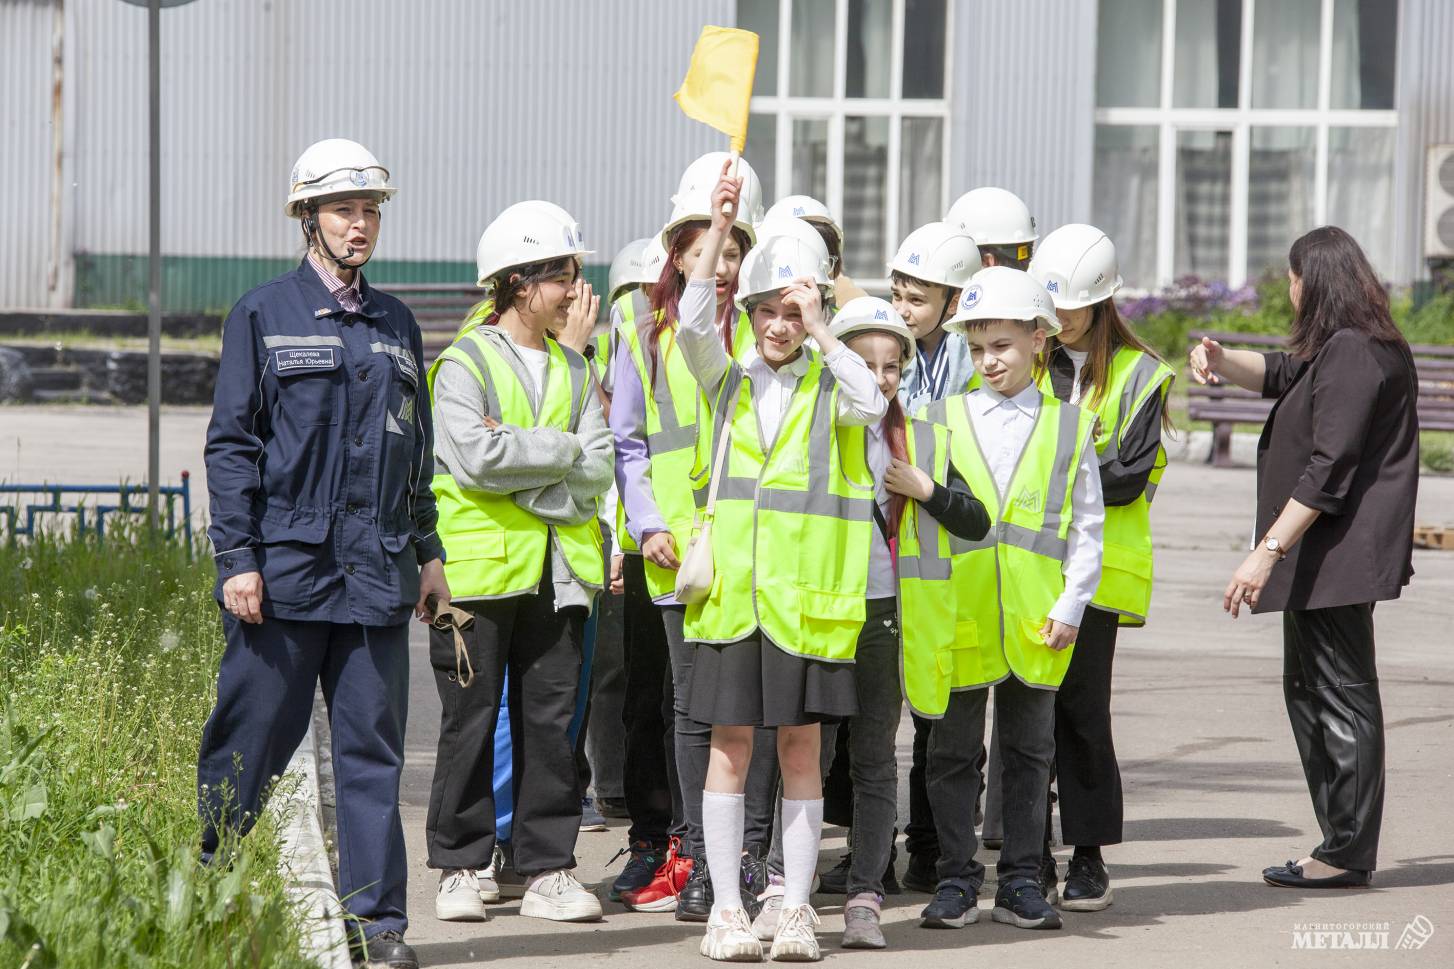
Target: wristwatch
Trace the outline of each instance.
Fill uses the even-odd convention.
[[[1281,542],[1276,537],[1268,536],[1263,543],[1263,547],[1268,551],[1276,555],[1279,561],[1285,559],[1287,553]]]

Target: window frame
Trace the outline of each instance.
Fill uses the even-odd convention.
[[[1314,129],[1314,226],[1326,224],[1327,219],[1330,128],[1398,128],[1398,109],[1331,109],[1333,32],[1336,0],[1321,0],[1317,101],[1313,108],[1252,108],[1253,35],[1257,0],[1242,0],[1237,108],[1179,108],[1173,106],[1177,0],[1162,0],[1160,96],[1158,107],[1095,107],[1094,125],[1151,127],[1158,129],[1156,284],[1163,286],[1173,282],[1175,256],[1177,131],[1186,130],[1231,131],[1232,145],[1227,283],[1237,288],[1247,282],[1248,233],[1251,130],[1256,127],[1307,128]]]
[[[827,198],[822,200],[841,221],[845,218],[843,194],[845,119],[849,117],[885,117],[889,123],[884,219],[885,241],[878,275],[854,280],[861,288],[887,291],[889,283],[886,267],[901,240],[914,226],[901,226],[902,129],[905,118],[936,118],[942,125],[939,207],[941,215],[948,205],[952,131],[949,94],[953,89],[954,26],[957,3],[945,0],[944,75],[940,99],[906,99],[902,97],[906,0],[891,0],[891,56],[888,98],[847,98],[849,0],[835,0],[833,97],[794,96],[790,94],[793,0],[780,0],[778,7],[777,76],[774,95],[753,95],[749,111],[755,115],[772,115],[775,129],[775,151],[773,183],[779,198],[792,193],[793,125],[794,120],[827,120]]]

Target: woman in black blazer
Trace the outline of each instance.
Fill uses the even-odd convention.
[[[1189,355],[1194,378],[1203,383],[1228,381],[1277,400],[1258,441],[1257,546],[1235,572],[1224,593],[1224,608],[1236,617],[1240,609],[1284,612],[1284,698],[1324,841],[1309,856],[1264,870],[1267,884],[1307,888],[1357,887],[1369,884],[1375,867],[1384,796],[1384,728],[1376,673],[1372,615],[1374,602],[1397,598],[1412,575],[1412,531],[1419,470],[1416,373],[1409,347],[1390,317],[1387,295],[1355,240],[1339,227],[1320,227],[1298,239],[1290,249],[1289,291],[1295,310],[1288,353],[1229,350],[1206,338]]]

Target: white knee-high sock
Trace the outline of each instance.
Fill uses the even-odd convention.
[[[720,923],[720,914],[727,910],[743,907],[739,892],[741,863],[744,835],[745,809],[744,795],[703,791],[702,819],[705,854],[713,891],[712,922]]]
[[[810,800],[792,800],[783,798],[782,807],[785,887],[784,892],[784,907],[790,908],[808,904],[812,883],[816,873],[820,842],[824,803],[821,798]]]

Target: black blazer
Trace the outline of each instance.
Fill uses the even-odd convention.
[[[1419,473],[1419,443],[1416,407],[1418,387],[1413,359],[1406,344],[1380,342],[1357,330],[1340,330],[1307,362],[1281,352],[1267,353],[1263,396],[1278,398],[1258,441],[1257,536],[1259,542],[1290,498],[1323,512],[1273,572],[1255,611],[1307,610],[1397,598],[1412,576],[1412,538]]]

